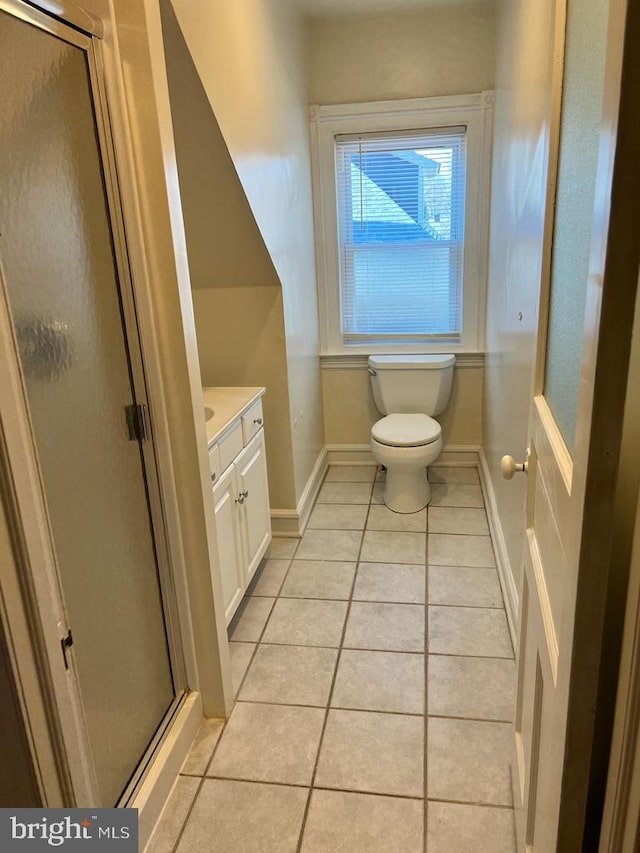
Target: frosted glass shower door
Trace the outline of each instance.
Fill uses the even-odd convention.
[[[116,804],[175,698],[149,501],[147,477],[141,443],[129,437],[125,408],[135,402],[133,348],[125,332],[123,298],[117,271],[88,63],[89,38],[76,34],[75,44],[0,10],[0,256],[18,348],[64,601],[73,636],[73,652],[102,806]]]

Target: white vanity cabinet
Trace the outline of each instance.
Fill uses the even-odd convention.
[[[236,411],[230,406],[225,410],[218,400],[217,406],[228,417],[209,445],[209,459],[212,483],[219,560],[226,620],[228,625],[271,540],[271,530],[262,406],[260,396],[253,397]],[[239,404],[242,390],[248,392],[264,389],[204,389],[206,403],[216,410],[214,393],[236,392]]]

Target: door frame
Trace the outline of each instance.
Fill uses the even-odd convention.
[[[583,837],[587,849],[593,849],[592,833],[602,820],[602,797],[598,792],[598,754],[611,751],[609,717],[614,697],[599,695],[600,680],[611,666],[617,671],[620,661],[619,648],[603,655],[603,637],[616,630],[624,615],[602,606],[615,581],[612,563],[616,520],[616,496],[634,316],[638,287],[638,267],[640,260],[640,171],[637,160],[640,141],[637,106],[640,95],[640,58],[635,50],[640,32],[639,5],[625,0],[610,0],[600,142],[594,201],[593,223],[585,313],[585,328],[598,328],[598,333],[585,341],[581,370],[579,408],[590,407],[593,415],[588,436],[577,431],[576,444],[588,447],[583,470],[573,470],[573,477],[583,484],[584,494],[576,616],[573,639],[562,800],[560,806],[559,849],[568,849],[583,821],[590,837]],[[623,569],[628,577],[629,562]]]
[[[638,500],[635,521],[635,528],[624,629],[624,634],[618,686],[616,708],[599,851],[603,853],[625,853],[630,850],[636,850],[640,841],[640,500]]]
[[[70,670],[65,669],[60,644],[68,629],[36,455],[6,293],[0,269],[0,488],[8,517],[7,549],[14,555],[0,570],[0,618],[11,640],[12,664],[21,689],[21,703],[30,734],[31,751],[44,804],[53,806],[88,805],[98,803],[96,782],[72,655]],[[136,187],[118,179],[112,112],[123,106],[107,96],[110,75],[103,60],[103,21],[66,2],[63,14],[72,27],[18,0],[0,0],[0,8],[84,49],[88,59],[128,345],[137,402],[148,405],[156,442],[142,443],[174,680],[180,692],[165,720],[164,743],[157,737],[153,752],[162,754],[174,771],[180,766],[175,754],[187,750],[202,715],[202,705],[198,692],[198,675],[176,485],[159,354],[147,289],[130,274],[129,265],[142,254],[134,239],[127,244],[124,222],[125,194],[132,204]],[[154,799],[141,777],[125,791],[127,804]],[[147,752],[145,774],[158,776],[150,761],[153,756]],[[156,812],[162,797],[156,797],[151,810]],[[119,148],[127,145],[120,132]]]

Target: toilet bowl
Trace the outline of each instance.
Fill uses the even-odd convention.
[[[371,448],[374,459],[387,470],[383,503],[390,509],[399,513],[414,513],[424,508],[430,501],[430,489],[426,468],[436,460],[442,449],[441,426],[432,416],[444,411],[450,396],[455,356],[448,354],[429,355],[385,356],[370,356],[368,361],[374,400],[379,411],[386,416],[376,422],[371,429]]]
[[[371,439],[371,450],[376,461],[387,469],[384,502],[389,509],[399,513],[412,513],[423,509],[430,501],[430,487],[427,476],[427,466],[433,463],[441,452],[442,442],[440,425],[426,414],[391,414],[376,422],[372,428]]]

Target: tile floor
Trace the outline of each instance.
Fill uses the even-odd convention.
[[[275,539],[230,628],[232,670],[237,702],[224,731],[221,722],[205,720],[148,849],[148,853],[344,853],[511,853],[515,850],[510,775],[511,725],[515,672],[511,645],[476,468],[431,468],[432,501],[428,509],[410,516],[391,513],[382,503],[383,476],[373,467],[331,466],[302,540]]]

